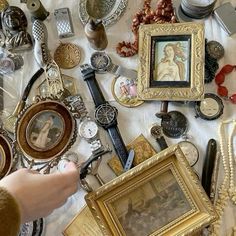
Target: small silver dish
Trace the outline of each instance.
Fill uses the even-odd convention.
[[[127,6],[128,2],[128,0],[102,0],[98,1],[94,0],[80,0],[79,5],[79,17],[83,25],[84,25],[88,22],[89,18],[101,19],[102,20],[105,27],[109,26],[116,23],[120,18],[124,12]]]

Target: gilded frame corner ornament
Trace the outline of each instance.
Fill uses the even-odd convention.
[[[204,72],[205,48],[204,27],[202,23],[187,23],[153,24],[140,26],[139,33],[139,58],[138,81],[138,97],[142,100],[178,101],[195,101],[202,100],[204,96]]]
[[[217,215],[214,208],[202,187],[198,178],[191,168],[178,145],[173,145],[137,166],[94,191],[86,195],[85,199],[92,213],[104,235],[112,235],[116,236],[121,235],[127,236],[136,234],[135,230],[143,230],[142,236],[167,235],[189,235],[197,232],[217,219]]]

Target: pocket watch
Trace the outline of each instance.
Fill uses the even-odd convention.
[[[218,118],[223,114],[224,106],[221,98],[215,94],[211,93],[206,93],[203,100],[195,103],[196,118],[200,117],[201,118],[205,120],[214,120]]]
[[[192,167],[196,164],[199,158],[199,152],[197,148],[192,142],[185,140],[178,143],[178,144],[180,147],[182,151],[190,165]]]
[[[137,79],[137,71],[123,67],[123,66],[113,64],[113,63],[110,57],[104,52],[94,52],[91,56],[90,61],[92,68],[98,73],[104,73],[108,72],[116,75],[117,76],[123,76],[127,77],[131,79]]]

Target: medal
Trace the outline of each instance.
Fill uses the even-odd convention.
[[[54,59],[60,68],[65,69],[69,69],[74,67],[78,65],[80,61],[81,57],[81,54],[80,49],[77,45],[70,43],[61,43],[56,50],[54,54]]]

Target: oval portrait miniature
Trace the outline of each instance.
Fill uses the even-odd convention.
[[[65,132],[65,126],[63,118],[59,113],[52,111],[43,111],[39,113],[30,121],[30,122],[26,132],[28,142],[31,147],[36,149],[37,150],[41,150],[45,151],[50,149],[54,147],[58,144],[62,137],[64,132]]]

